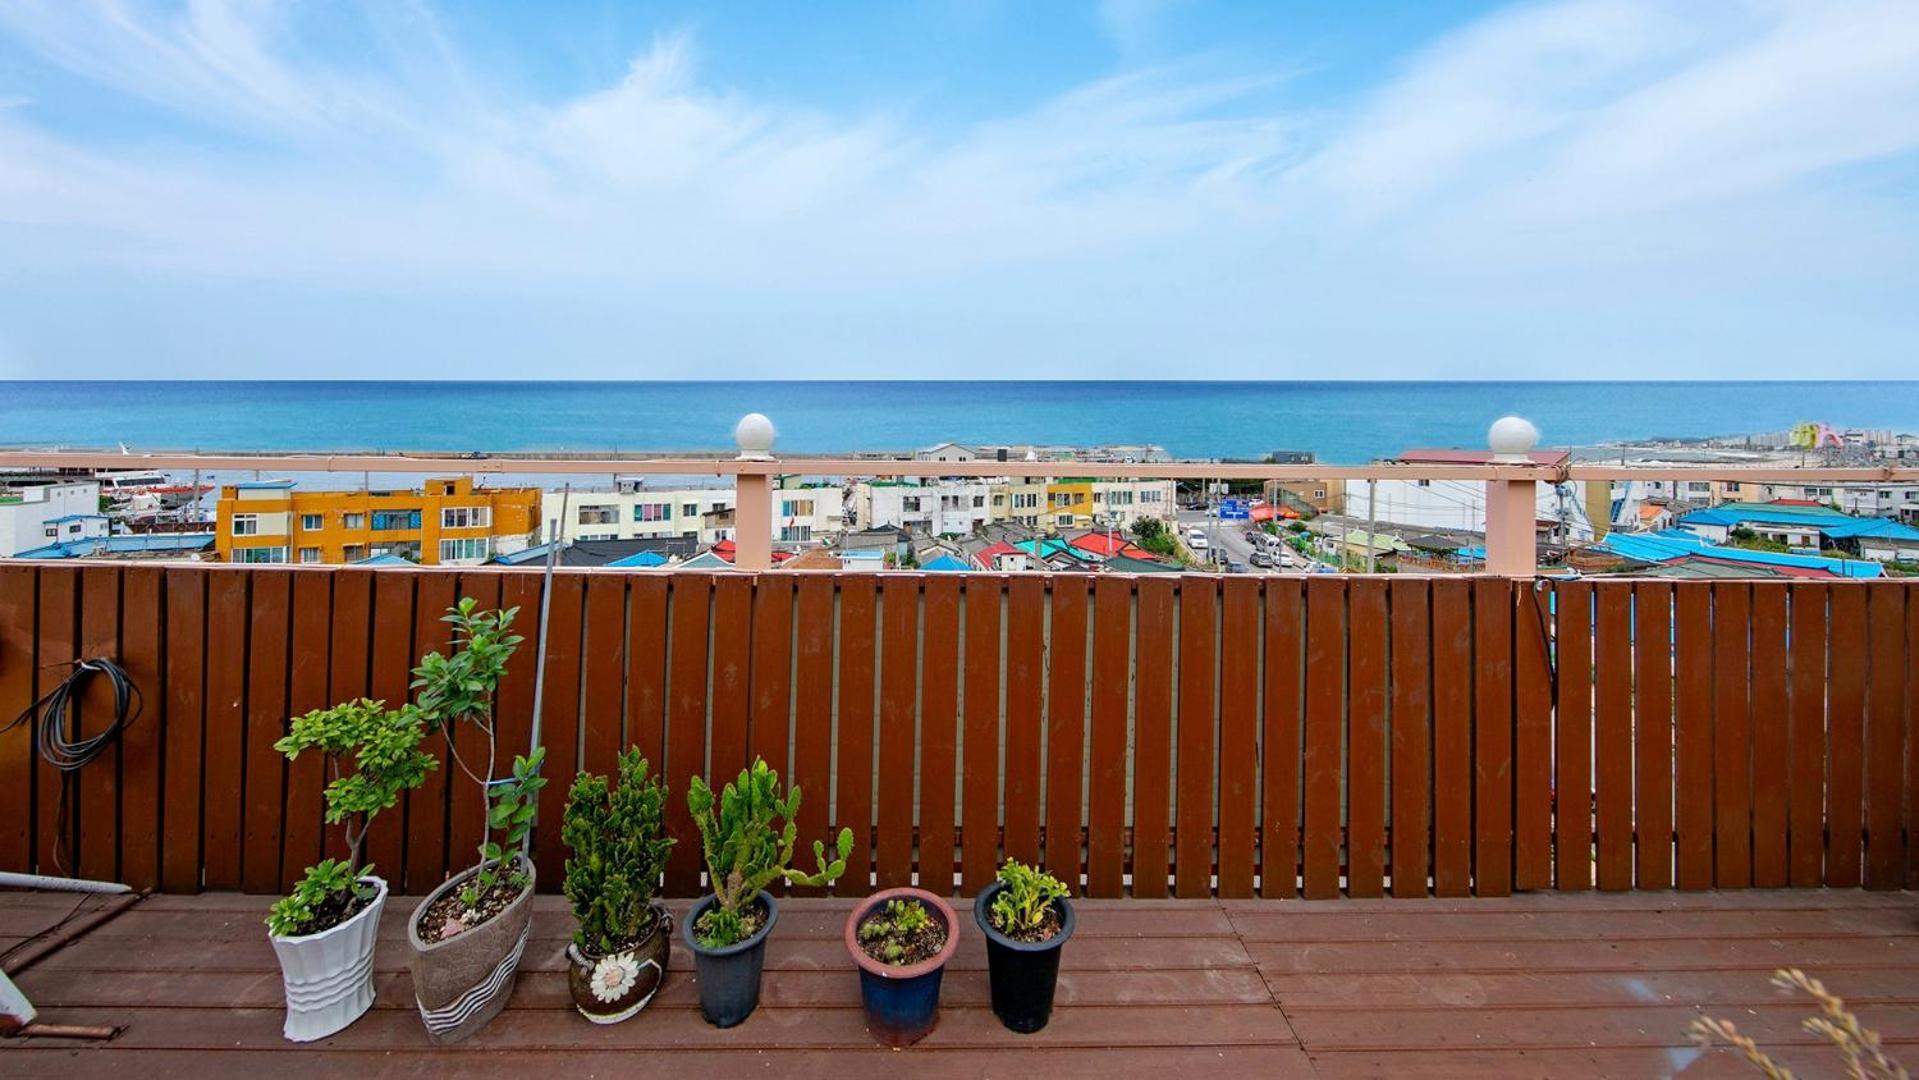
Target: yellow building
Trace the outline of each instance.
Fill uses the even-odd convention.
[[[1045,523],[1056,528],[1088,527],[1093,523],[1094,503],[1094,482],[1089,478],[1065,478],[1048,483]]]
[[[351,563],[386,553],[426,565],[477,565],[494,556],[520,551],[538,541],[541,492],[532,488],[475,489],[470,477],[430,480],[418,491],[296,491],[292,480],[264,481],[223,486],[217,505],[216,550],[223,561],[257,563]]]
[[[989,522],[1011,522],[1038,529],[1045,515],[1047,498],[1047,486],[1043,480],[1028,478],[991,481],[989,485]]]

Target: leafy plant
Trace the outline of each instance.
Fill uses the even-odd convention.
[[[663,836],[662,820],[668,788],[649,772],[649,764],[637,747],[619,755],[616,788],[603,777],[581,772],[571,788],[563,819],[562,837],[572,855],[566,861],[563,888],[579,923],[573,942],[596,957],[615,954],[643,939],[654,917],[651,903],[674,840]]]
[[[995,894],[991,907],[991,915],[996,928],[1009,935],[1022,934],[1035,934],[1043,928],[1046,914],[1054,901],[1069,895],[1066,885],[1055,877],[1009,858],[998,874],[998,879],[1003,887]]]
[[[396,711],[386,709],[383,701],[358,699],[293,718],[287,732],[273,747],[294,761],[304,751],[315,750],[324,755],[328,780],[324,793],[326,823],[344,824],[349,856],[343,860],[326,860],[310,868],[293,893],[275,904],[267,917],[270,931],[277,936],[298,936],[328,928],[373,893],[357,883],[374,868],[361,864],[365,838],[373,817],[396,804],[402,792],[418,785],[438,762],[418,747],[426,733],[422,714],[411,705]],[[344,774],[341,762],[351,757],[354,771]]]
[[[812,874],[790,869],[797,832],[795,819],[802,791],[795,785],[784,799],[780,798],[778,773],[758,758],[717,796],[701,777],[694,775],[689,781],[688,805],[701,834],[704,857],[716,901],[695,926],[696,938],[706,948],[723,948],[745,938],[744,914],[761,889],[776,879],[815,887],[827,885],[843,873],[853,842],[852,830],[843,827],[837,839],[837,857],[829,862],[823,842],[815,841],[812,848],[820,870]],[[774,819],[783,821],[783,828],[775,831]]]
[[[1822,982],[1795,968],[1775,971],[1771,983],[1783,990],[1805,992],[1819,1004],[1820,1014],[1802,1021],[1803,1029],[1830,1042],[1844,1060],[1847,1076],[1867,1080],[1908,1080],[1909,1072],[1884,1052],[1879,1035],[1859,1022],[1841,998],[1827,990]],[[1699,1046],[1709,1048],[1719,1040],[1740,1051],[1747,1061],[1772,1080],[1793,1080],[1795,1074],[1761,1050],[1750,1036],[1743,1035],[1731,1021],[1702,1017],[1692,1021],[1687,1032]]]
[[[544,749],[537,747],[529,757],[515,757],[511,777],[495,780],[497,745],[494,711],[498,686],[509,660],[523,639],[510,631],[518,608],[482,612],[472,597],[462,597],[441,619],[454,627],[450,652],[432,652],[412,672],[417,705],[428,731],[442,734],[452,761],[483,790],[485,819],[479,871],[461,892],[461,901],[470,908],[501,880],[500,867],[516,858],[515,847],[523,849],[537,811],[536,795],[546,781],[538,775]],[[486,757],[483,770],[469,764],[459,751],[454,728],[463,723],[478,729],[485,737]],[[505,880],[523,888],[526,874],[517,866],[505,875]]]

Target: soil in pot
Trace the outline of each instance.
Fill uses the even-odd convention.
[[[889,902],[868,915],[861,923],[858,933],[860,947],[867,956],[880,963],[898,967],[906,967],[920,963],[937,955],[946,942],[948,932],[942,921],[914,900],[898,899]]]
[[[423,941],[433,943],[443,941],[483,924],[508,909],[524,890],[525,886],[515,886],[504,878],[486,891],[470,907],[463,902],[459,890],[450,891],[434,901],[419,919],[418,934]]]

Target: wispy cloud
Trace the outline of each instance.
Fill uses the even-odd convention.
[[[707,79],[693,32],[664,32],[615,80],[558,101],[532,98],[464,53],[426,5],[370,4],[366,55],[349,61],[311,44],[304,8],[197,0],[179,8],[49,1],[0,5],[0,35],[105,95],[173,118],[143,138],[69,130],[0,93],[0,277],[39,283],[0,305],[0,353],[25,374],[100,355],[112,336],[72,336],[34,313],[46,289],[111,289],[131,321],[125,340],[176,357],[182,373],[246,369],[229,327],[210,350],[205,325],[234,294],[267,296],[252,325],[269,326],[278,303],[290,337],[328,317],[311,350],[332,349],[377,292],[383,340],[333,364],[372,375],[445,339],[448,303],[480,328],[514,319],[572,353],[578,374],[669,374],[688,358],[729,358],[742,374],[902,374],[1041,360],[1084,374],[1414,374],[1471,357],[1489,374],[1564,375],[1600,361],[1651,372],[1699,356],[1717,373],[1786,373],[1840,339],[1866,375],[1906,365],[1919,315],[1878,299],[1889,282],[1919,288],[1919,212],[1908,186],[1860,187],[1875,170],[1909,170],[1919,146],[1919,12],[1906,3],[1683,5],[1593,0],[1511,7],[1435,40],[1355,99],[1290,110],[1270,104],[1286,76],[1204,61],[1132,67],[1012,113],[937,127],[901,110],[847,113],[747,95]],[[1151,32],[1159,4],[1106,3],[1101,26],[1117,42]],[[425,361],[438,370],[512,370],[519,356],[457,357],[449,350]],[[621,369],[613,358],[642,333],[648,369]]]

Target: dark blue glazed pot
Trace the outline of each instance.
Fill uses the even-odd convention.
[[[914,1044],[933,1029],[938,1019],[938,1002],[944,968],[957,949],[958,920],[951,906],[943,898],[919,889],[897,888],[880,891],[857,906],[849,916],[844,929],[844,941],[859,969],[862,998],[868,1031],[882,1045],[898,1048]],[[858,942],[859,925],[873,912],[895,898],[917,902],[946,928],[946,941],[936,956],[909,966],[887,965],[868,956]]]
[[[1061,950],[1077,924],[1071,901],[1061,898],[1053,901],[1060,913],[1061,925],[1059,932],[1045,942],[1027,943],[1005,936],[992,925],[991,901],[1004,886],[996,881],[976,897],[975,918],[987,940],[992,1011],[1008,1029],[1021,1034],[1037,1032],[1048,1024],[1054,1000]]]
[[[698,942],[695,928],[700,916],[715,904],[716,898],[710,894],[704,897],[692,908],[683,924],[683,938],[694,957],[702,1013],[707,1022],[722,1028],[732,1027],[744,1021],[756,1009],[759,998],[766,942],[778,919],[778,905],[770,894],[762,890],[757,898],[767,911],[766,921],[752,937],[721,949],[709,949]]]

